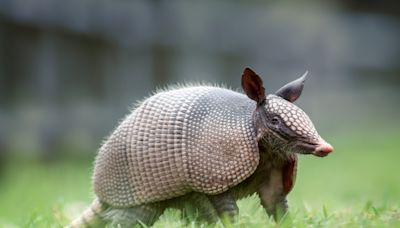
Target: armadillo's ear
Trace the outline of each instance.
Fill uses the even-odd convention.
[[[275,93],[276,95],[281,97],[288,101],[293,102],[297,100],[300,96],[302,92],[304,85],[305,80],[308,73],[308,71],[306,71],[301,77],[287,84],[281,88],[276,92]]]
[[[248,97],[256,101],[258,105],[261,105],[265,100],[265,89],[264,89],[262,80],[254,71],[247,67],[244,71],[242,77],[241,84],[244,91]]]

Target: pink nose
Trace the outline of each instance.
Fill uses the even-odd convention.
[[[333,151],[333,147],[328,143],[324,141],[326,140],[321,139],[318,146],[317,147],[316,149],[315,147],[315,152],[322,155],[327,155],[331,152]]]
[[[315,150],[315,152],[322,154],[325,154],[326,155],[332,152],[333,151],[333,147],[328,143],[324,141],[322,141],[322,143],[321,141],[319,145]]]

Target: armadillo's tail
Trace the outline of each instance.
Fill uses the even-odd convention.
[[[95,227],[103,227],[106,225],[104,220],[102,219],[102,215],[107,208],[107,207],[108,206],[101,202],[96,198],[92,203],[89,208],[88,208],[77,218],[72,221],[67,227],[68,228],[76,228]]]

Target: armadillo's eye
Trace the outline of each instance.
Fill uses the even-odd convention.
[[[272,118],[271,123],[274,125],[278,125],[280,122],[279,118],[275,116],[275,117]]]

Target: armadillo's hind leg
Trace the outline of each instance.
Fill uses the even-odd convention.
[[[147,226],[153,225],[160,215],[164,212],[165,206],[160,203],[156,203],[152,204],[146,204],[133,207],[129,208],[110,208],[106,210],[105,217],[106,220],[110,221],[111,225],[117,227],[131,227],[137,224],[143,224]]]
[[[238,215],[239,210],[235,199],[229,190],[225,192],[217,195],[209,195],[208,197],[211,203],[214,207],[218,214],[221,219],[221,220],[226,227],[231,227],[231,225],[235,222]]]
[[[179,198],[172,200],[170,205],[167,206],[184,210],[185,217],[189,222],[194,220],[200,222],[206,222],[212,224],[218,222],[218,215],[213,205],[205,194],[201,193],[193,192]]]

